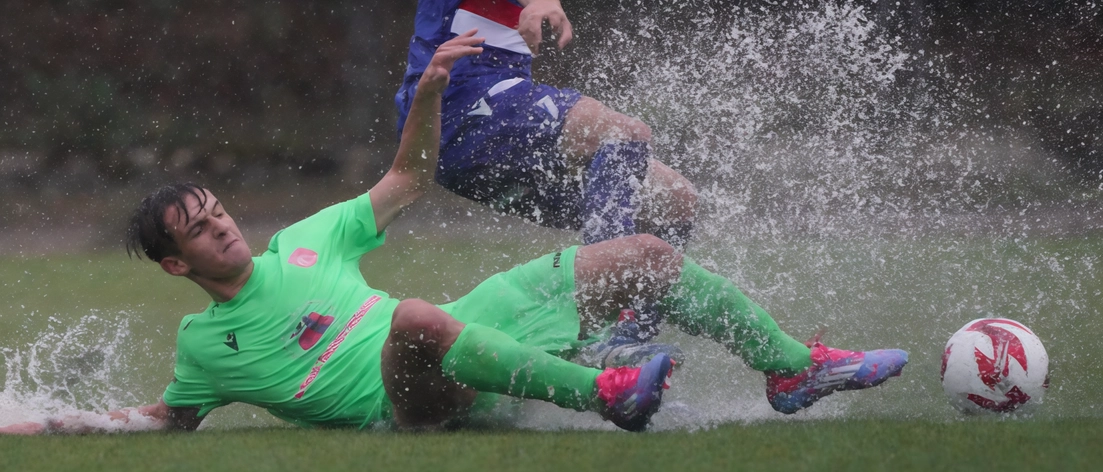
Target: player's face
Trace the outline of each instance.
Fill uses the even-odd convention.
[[[188,214],[187,220],[175,205],[167,208],[165,214],[165,224],[181,252],[177,258],[187,266],[184,275],[190,275],[213,279],[233,278],[247,269],[251,261],[251,253],[236,223],[226,212],[219,200],[208,191],[204,189],[206,197],[205,205],[193,195],[187,195],[184,199]]]

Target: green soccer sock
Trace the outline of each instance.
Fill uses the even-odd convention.
[[[767,312],[748,298],[730,281],[708,271],[686,257],[679,281],[673,285],[660,307],[670,321],[691,335],[703,335],[724,345],[730,352],[741,357],[746,364],[756,370],[795,373],[811,366],[810,349],[781,330]]]
[[[584,367],[567,361],[535,348],[521,344],[506,334],[495,329],[471,323],[466,325],[442,360],[442,368],[445,375],[478,391],[549,401],[559,406],[582,411],[590,408],[595,394],[595,381],[600,370]]]

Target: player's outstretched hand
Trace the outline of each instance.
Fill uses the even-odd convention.
[[[34,435],[43,434],[46,430],[45,424],[34,422],[24,422],[2,427],[0,427],[0,434],[27,435]]]
[[[534,55],[539,54],[539,47],[542,42],[543,23],[547,21],[555,38],[557,38],[557,45],[559,49],[564,48],[573,38],[572,28],[559,0],[534,0],[522,10],[519,20],[518,31]]]
[[[447,88],[451,69],[455,62],[462,57],[480,54],[484,49],[478,45],[484,42],[485,38],[473,36],[478,32],[473,29],[441,44],[436,51],[422,75],[418,88],[429,92],[442,93]]]

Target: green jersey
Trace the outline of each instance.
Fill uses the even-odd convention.
[[[275,234],[264,254],[254,258],[254,271],[240,292],[226,303],[211,303],[204,312],[184,317],[179,327],[174,377],[163,395],[164,402],[171,407],[197,407],[203,416],[213,409],[236,401],[264,407],[275,416],[300,425],[361,426],[390,416],[390,409],[384,393],[380,371],[380,354],[397,300],[367,286],[360,271],[360,257],[384,243],[384,235],[378,231],[368,194],[330,207]]]

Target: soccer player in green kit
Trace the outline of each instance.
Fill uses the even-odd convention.
[[[367,286],[359,269],[361,257],[384,242],[386,226],[433,184],[440,125],[440,95],[448,83],[450,66],[458,58],[479,53],[481,40],[471,31],[440,45],[425,73],[391,170],[363,196],[331,206],[275,234],[263,255],[254,257],[221,202],[207,190],[191,184],[168,185],[146,198],[135,212],[128,233],[128,247],[143,252],[169,274],[189,278],[213,298],[206,311],[185,317],[180,323],[174,377],[158,403],[131,409],[0,427],[0,433],[93,432],[129,424],[125,429],[196,429],[209,411],[236,401],[259,406],[288,421],[305,426],[431,428],[459,424],[494,394],[548,401],[565,408],[594,411],[626,430],[643,431],[658,407],[673,362],[661,353],[642,366],[593,369],[557,357],[579,346],[589,327],[613,322],[614,309],[636,300],[654,301],[673,325],[716,341],[767,376],[767,398],[776,410],[791,414],[838,390],[868,388],[900,374],[908,355],[899,349],[856,352],[800,343],[781,331],[769,316],[728,281],[701,268],[659,238],[649,235],[629,236],[549,254],[492,277],[455,302],[439,306],[418,299],[398,300]],[[366,270],[388,270],[368,265]]]

